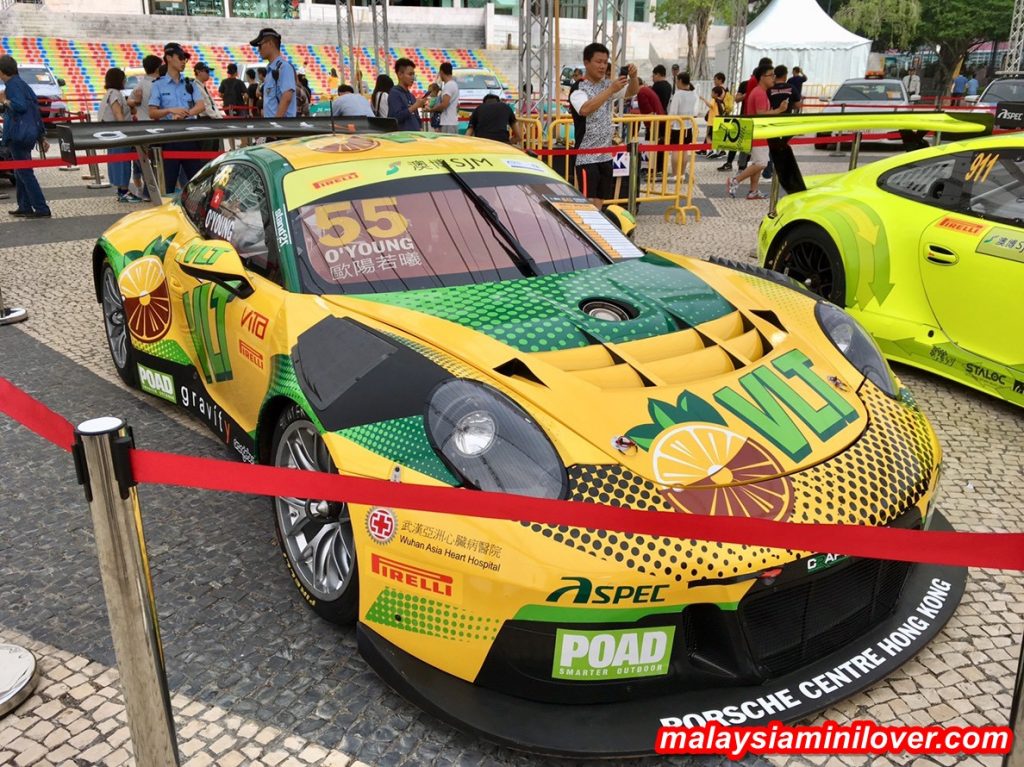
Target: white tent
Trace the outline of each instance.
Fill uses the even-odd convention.
[[[853,34],[831,19],[815,0],[772,0],[771,4],[748,26],[744,41],[743,74],[747,78],[763,56],[770,57],[776,65],[799,66],[808,78],[808,83],[840,83],[849,78],[865,76],[870,48],[871,40]]]

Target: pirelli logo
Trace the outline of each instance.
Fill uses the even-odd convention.
[[[312,185],[314,189],[318,190],[330,186],[345,182],[346,181],[353,180],[359,177],[359,173],[355,172],[350,172],[314,182]]]
[[[455,581],[453,576],[411,565],[392,558],[382,556],[374,553],[371,557],[371,566],[372,572],[381,576],[386,579],[417,590],[444,597],[455,597]]]

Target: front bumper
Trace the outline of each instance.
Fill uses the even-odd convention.
[[[773,622],[778,641],[759,647],[748,641],[761,680],[742,679],[650,694],[642,684],[619,686],[619,699],[613,702],[582,702],[575,704],[540,702],[458,679],[423,662],[395,646],[365,624],[358,624],[358,641],[361,654],[385,681],[416,705],[463,730],[507,746],[536,753],[588,757],[632,756],[652,753],[659,725],[693,726],[714,718],[743,726],[802,719],[878,681],[915,655],[944,625],[960,602],[966,581],[966,568],[878,563],[873,587],[874,598],[866,616],[857,614],[865,608],[848,601],[838,612],[823,609],[828,604],[805,588],[801,597],[792,596],[790,613],[759,609],[756,596],[737,610],[740,624]],[[691,661],[699,648],[677,634],[673,664]],[[953,529],[936,511],[931,529]],[[869,560],[849,561],[847,568],[874,566]],[[591,683],[572,683],[583,695]],[[808,633],[814,620],[829,623]],[[808,653],[808,639],[820,645]],[[833,591],[842,581],[831,578]],[[827,574],[821,574],[821,584],[829,581]],[[541,660],[550,667],[550,655]]]

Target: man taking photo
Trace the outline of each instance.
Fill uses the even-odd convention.
[[[569,99],[574,125],[575,145],[577,149],[608,147],[613,143],[612,107],[615,97],[624,90],[624,97],[628,102],[640,89],[636,65],[630,64],[613,79],[608,78],[609,52],[606,46],[596,42],[586,46],[583,53],[585,77],[572,86]],[[576,155],[576,184],[582,194],[600,208],[605,200],[613,197],[612,153]]]

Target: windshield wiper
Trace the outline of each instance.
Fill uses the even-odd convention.
[[[478,210],[505,242],[506,250],[521,273],[525,276],[537,276],[541,273],[538,265],[514,235],[501,220],[494,208],[467,183],[446,161],[442,159],[441,164],[468,198],[472,201]]]

